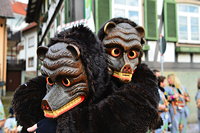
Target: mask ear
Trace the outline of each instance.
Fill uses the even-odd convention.
[[[48,48],[48,47],[43,46],[39,46],[37,50],[37,54],[39,59],[42,61],[44,60],[45,56],[46,52],[47,54]]]
[[[144,28],[140,26],[136,26],[135,28],[138,32],[140,37],[143,38],[145,36],[145,32]]]
[[[80,51],[78,47],[74,45],[70,44],[71,45],[67,46],[67,48],[72,54],[75,58],[77,61],[79,59],[80,55]]]
[[[108,34],[111,30],[111,29],[115,27],[117,25],[115,23],[111,21],[111,22],[106,23],[104,27],[104,33]]]

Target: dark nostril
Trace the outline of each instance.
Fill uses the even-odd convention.
[[[42,103],[41,108],[44,110],[51,110],[51,108],[46,100],[43,100]]]
[[[126,73],[126,72],[130,73],[132,70],[131,66],[130,65],[126,65],[124,66],[122,71]]]
[[[49,108],[46,104],[46,109],[49,110]]]
[[[130,67],[124,67],[125,70],[130,70]]]

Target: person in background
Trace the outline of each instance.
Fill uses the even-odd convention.
[[[195,97],[196,104],[197,104],[198,113],[197,117],[198,115],[198,121],[199,129],[199,133],[200,133],[200,77],[197,82],[197,88],[198,90]]]
[[[5,121],[6,116],[5,118],[5,116],[4,107],[0,98],[0,133],[3,133],[3,128]]]
[[[159,70],[155,69],[153,70],[152,70],[155,76],[157,77],[161,76],[161,74]]]
[[[169,115],[168,106],[169,104],[166,98],[165,93],[164,87],[167,85],[166,77],[162,76],[158,76],[158,83],[159,89],[158,89],[160,97],[160,101],[158,107],[159,112],[161,117],[163,121],[163,125],[159,129],[155,130],[155,133],[161,133],[166,132],[168,131]]]
[[[9,114],[10,114],[9,118],[6,119],[4,126],[4,133],[16,133],[20,132],[21,128],[21,126],[17,126],[17,123],[14,112],[12,108],[12,106],[9,110]]]
[[[190,98],[187,90],[182,84],[179,79],[176,75],[172,75],[174,79],[174,85],[177,90],[179,94],[179,98],[177,102],[177,106],[178,108],[177,110],[180,115],[179,120],[179,129],[180,133],[186,133],[187,125],[187,118],[189,114],[189,107],[188,109],[187,104],[190,100]]]
[[[173,74],[171,74],[167,76],[167,80],[169,85],[165,87],[165,91],[166,91],[168,95],[169,107],[170,118],[171,124],[170,131],[173,133],[177,133],[179,130],[179,116],[180,116],[178,112],[177,114],[177,106],[176,104],[178,100],[179,96],[179,95],[176,88],[175,89],[174,82],[174,78]]]
[[[181,132],[179,133],[184,133],[186,132],[186,128],[187,126],[185,121],[186,121],[185,109],[186,101],[185,99],[189,99],[184,97],[184,93],[185,93],[182,85],[180,81],[176,75],[175,74],[172,74],[168,75],[168,82],[170,87],[172,88],[173,94],[170,98],[173,111],[171,110],[170,116],[171,114],[172,118],[172,133]]]
[[[184,111],[183,116],[183,121],[184,119],[183,124],[183,133],[186,133],[187,129],[187,125],[188,123],[187,119],[189,115],[190,111],[189,112],[188,102],[190,102],[190,97],[188,91],[186,87],[181,88],[183,89],[183,97],[185,101]]]

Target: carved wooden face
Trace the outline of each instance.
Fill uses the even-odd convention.
[[[113,76],[119,79],[123,82],[129,82],[132,80],[132,76],[138,64],[141,57],[142,52],[141,51],[142,49],[141,40],[144,36],[144,29],[141,27],[134,27],[127,23],[123,23],[115,24],[114,22],[110,22],[106,24],[104,28],[104,32],[107,34],[103,40],[103,44],[104,44],[107,55],[107,57],[109,64],[109,70]]]
[[[87,78],[84,67],[81,61],[79,48],[77,47],[73,44],[67,44],[63,42],[59,42],[49,47],[50,48],[42,46],[38,48],[37,53],[39,57],[43,62],[43,64],[41,68],[41,73],[46,76],[47,88],[47,93],[42,102],[42,108],[44,111],[44,115],[47,117],[51,118],[55,118],[62,114],[81,103],[85,98],[87,95],[89,89],[88,88],[88,83]]]

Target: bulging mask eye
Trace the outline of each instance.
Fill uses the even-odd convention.
[[[70,82],[69,79],[65,78],[63,79],[62,80],[62,84],[67,87],[70,86]]]
[[[46,77],[46,80],[47,84],[51,86],[55,84],[54,83],[51,79],[52,78]]]
[[[128,58],[130,59],[134,59],[139,56],[138,55],[138,54],[135,50],[131,50],[128,54]]]
[[[114,57],[116,57],[120,56],[121,52],[122,51],[118,48],[113,48],[111,51],[111,55]]]

